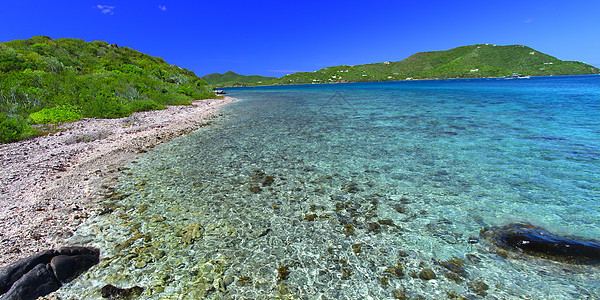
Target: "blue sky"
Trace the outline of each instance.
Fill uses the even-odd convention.
[[[548,1],[525,0],[483,1],[397,1],[279,0],[228,1],[222,0],[80,0],[62,1],[40,0],[5,0],[0,7],[0,41],[28,38],[37,35],[45,35],[54,38],[78,38],[88,41],[101,40],[132,48],[151,55],[163,57],[167,62],[192,70],[199,76],[230,71],[246,75],[280,76],[297,71],[314,71],[327,66],[345,64],[349,65],[401,60],[419,51],[445,50],[464,45],[486,43],[502,45],[522,44],[564,60],[578,60],[600,67],[600,0]]]

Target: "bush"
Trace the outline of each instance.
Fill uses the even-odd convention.
[[[7,118],[4,114],[0,114],[0,143],[7,143],[11,142],[16,141],[22,138],[29,127],[23,119],[19,118]]]
[[[82,118],[81,109],[75,106],[69,105],[62,105],[50,108],[45,108],[41,110],[30,115],[31,121],[35,124],[60,123],[64,123],[76,121]]]
[[[86,117],[107,118],[117,118],[121,117],[128,116],[130,113],[126,106],[121,103],[116,97],[107,95],[101,92],[100,95],[93,98],[83,104],[83,109]]]
[[[182,94],[174,93],[170,93],[166,94],[161,94],[156,97],[155,101],[161,104],[168,105],[188,105],[192,104],[190,98]]]
[[[155,103],[154,101],[141,100],[137,100],[132,102],[128,105],[128,109],[130,112],[147,111],[164,109],[167,107],[164,105]]]

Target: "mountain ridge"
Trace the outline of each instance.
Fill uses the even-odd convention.
[[[256,84],[260,84],[264,82],[275,80],[278,78],[276,77],[268,77],[256,75],[241,75],[230,71],[222,74],[218,73],[214,73],[200,77],[208,83],[217,87],[222,86],[242,86]]]
[[[313,72],[300,72],[287,75],[267,83],[272,85],[289,84],[332,83],[349,82],[390,81],[421,79],[481,78],[494,77],[506,77],[515,74],[527,76],[573,75],[594,74],[600,73],[600,69],[578,61],[564,61],[524,45],[513,45],[501,46],[486,44],[479,44],[458,47],[449,50],[418,52],[401,61],[373,63],[360,65],[343,65],[327,67]]]

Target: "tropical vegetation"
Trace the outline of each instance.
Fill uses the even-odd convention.
[[[421,52],[413,55],[401,61],[376,63],[360,65],[345,65],[329,67],[313,72],[302,72],[291,74],[267,83],[270,84],[297,84],[320,83],[345,82],[389,81],[417,79],[479,78],[511,76],[516,73],[525,76],[575,75],[586,74],[599,74],[599,69],[581,62],[571,61],[563,61],[523,45],[498,46],[486,44],[459,47],[444,51]]]
[[[42,36],[0,43],[0,143],[6,143],[37,134],[33,124],[69,122],[88,117],[111,118],[126,116],[133,112],[166,108],[165,105],[189,104],[193,100],[214,97],[211,87],[191,71],[166,63],[162,58],[150,56],[129,48],[101,41],[86,42],[79,39],[52,39]]]

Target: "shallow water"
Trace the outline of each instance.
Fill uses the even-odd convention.
[[[498,299],[517,298],[600,298],[600,267],[570,265],[504,253],[485,242],[474,239],[484,227],[524,221],[561,234],[600,240],[600,76],[574,76],[509,80],[487,79],[295,86],[227,89],[231,96],[242,100],[228,106],[216,124],[157,148],[124,171],[114,196],[106,201],[112,212],[89,220],[72,236],[71,243],[90,243],[102,248],[103,263],[57,292],[63,297],[100,298],[99,289],[108,283],[123,287],[144,286],[144,299],[249,298],[350,299],[408,297],[441,298],[457,297]],[[435,279],[424,280],[426,268],[434,272]]]

